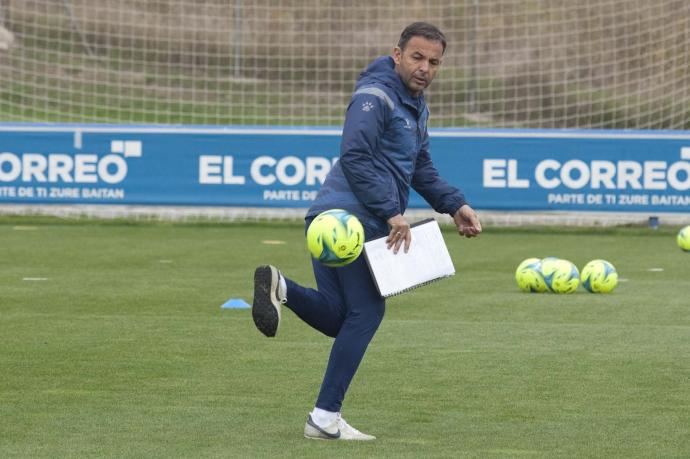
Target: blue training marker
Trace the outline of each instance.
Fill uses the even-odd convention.
[[[222,309],[245,309],[250,308],[250,305],[240,298],[232,298],[222,305],[221,306]]]

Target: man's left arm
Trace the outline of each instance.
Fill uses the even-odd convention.
[[[451,215],[460,234],[469,237],[477,236],[481,231],[481,225],[475,211],[468,205],[462,192],[445,181],[439,174],[431,159],[428,149],[428,137],[424,147],[418,155],[411,185],[432,207],[437,212]]]

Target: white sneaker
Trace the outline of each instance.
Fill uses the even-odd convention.
[[[311,415],[309,415],[304,429],[304,434],[305,438],[312,439],[335,440],[348,440],[363,441],[376,440],[375,436],[364,434],[348,424],[338,413],[336,418],[327,426],[323,427],[317,425],[312,419]]]
[[[281,315],[281,304],[286,304],[286,293],[281,281],[282,275],[278,269],[273,266],[267,265],[256,268],[254,276],[254,296],[252,308],[252,315],[255,325],[262,333],[268,337],[275,336],[280,323]]]

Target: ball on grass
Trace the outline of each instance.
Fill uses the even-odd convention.
[[[683,251],[690,252],[690,226],[686,226],[681,229],[678,233],[676,238],[677,244]]]
[[[600,259],[596,259],[587,263],[583,268],[581,274],[581,279],[583,287],[591,293],[609,293],[614,290],[618,282],[618,275],[615,267],[608,261]]]
[[[527,258],[519,264],[515,272],[515,280],[520,290],[525,292],[540,293],[546,292],[548,290],[540,271],[540,258]]]
[[[576,266],[568,260],[553,257],[549,257],[541,260],[541,272],[544,280],[549,290],[554,293],[567,294],[575,292],[580,284],[580,279],[579,272]]]

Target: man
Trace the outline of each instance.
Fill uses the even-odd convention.
[[[375,59],[359,78],[346,114],[341,144],[340,158],[329,173],[305,219],[307,227],[314,217],[324,210],[342,208],[356,215],[363,224],[367,240],[387,235],[388,247],[396,253],[402,248],[407,251],[412,243],[410,224],[403,215],[407,207],[410,187],[414,188],[438,212],[451,214],[460,235],[472,238],[481,232],[481,226],[475,212],[466,202],[462,193],[441,179],[430,158],[427,128],[428,111],[422,91],[432,82],[440,66],[447,42],[441,31],[431,24],[418,22],[410,25],[403,31],[392,55]],[[385,301],[378,293],[363,256],[341,268],[330,268],[312,259],[317,290],[303,287],[286,278],[273,266],[259,266],[255,272],[255,287],[252,314],[257,328],[267,336],[275,336],[281,317],[281,305],[287,306],[305,322],[328,336],[335,338],[320,391],[313,411],[308,415],[304,431],[305,437],[316,439],[371,440],[376,438],[351,427],[340,415],[341,406],[350,383],[384,315]]]

